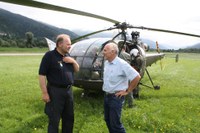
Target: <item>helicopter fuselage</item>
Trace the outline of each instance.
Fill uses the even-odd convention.
[[[81,88],[82,88],[87,91],[100,91],[102,90],[103,78],[103,74],[104,58],[102,52],[102,50],[106,42],[112,39],[113,38],[93,38],[89,39],[83,40],[73,44],[70,51],[70,55],[74,58],[75,58],[78,63],[80,67],[80,69],[78,73],[75,73],[74,78],[75,79],[74,86]],[[131,49],[136,48],[139,50],[140,55],[144,58],[145,58],[145,52],[143,48],[138,45],[133,46],[131,43],[132,42],[127,42],[127,44],[128,48],[126,52],[129,53]],[[146,60],[144,60],[144,62],[142,66],[142,75],[143,77],[146,64]],[[118,44],[120,41],[124,41],[122,40],[116,40],[114,41]]]

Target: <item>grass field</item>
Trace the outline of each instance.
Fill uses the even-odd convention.
[[[200,132],[200,68],[199,70],[200,62],[200,54],[180,54],[180,59],[178,63],[175,63],[175,58],[167,58],[168,56],[162,61],[164,67],[162,71],[160,68],[160,61],[148,68],[155,84],[159,84],[162,88],[158,91],[141,86],[140,98],[134,102],[135,106],[134,108],[128,108],[124,105],[122,116],[122,120],[128,133],[196,133]],[[0,133],[42,133],[46,132],[47,126],[47,118],[43,111],[44,107],[44,104],[41,100],[41,92],[38,83],[38,69],[42,56],[0,56]],[[76,88],[74,86],[75,114],[74,133],[107,133],[108,131],[105,123],[103,119],[103,96],[99,94],[95,94],[93,97],[81,98],[82,89]],[[142,80],[143,84],[150,84],[146,74]]]
[[[47,48],[35,48],[37,47],[33,48],[21,48],[7,47],[0,47],[0,53],[20,53],[18,52],[23,53],[43,53],[47,51],[49,49]]]

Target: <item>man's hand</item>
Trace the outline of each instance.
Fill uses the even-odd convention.
[[[140,76],[139,74],[138,76],[137,76],[130,82],[129,87],[127,90],[123,90],[118,92],[115,94],[117,97],[121,97],[127,95],[131,92],[134,90],[132,89],[135,89],[138,84],[141,77]]]
[[[79,65],[76,61],[76,60],[71,57],[63,57],[63,62],[68,63],[74,64],[73,65],[75,73],[76,72],[80,71],[79,70]]]
[[[123,96],[125,96],[129,93],[127,91],[123,90],[118,92],[114,95],[121,98]]]
[[[42,100],[46,103],[50,102],[50,98],[48,93],[43,93],[42,96]]]
[[[75,61],[72,57],[63,57],[63,62],[68,63],[69,63],[73,64]]]
[[[48,102],[50,102],[50,98],[47,90],[46,83],[46,76],[42,75],[39,75],[39,83],[42,93],[42,100],[47,103]]]

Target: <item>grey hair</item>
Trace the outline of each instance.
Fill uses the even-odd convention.
[[[119,54],[119,49],[117,44],[115,42],[111,42],[107,44],[111,46],[111,50],[114,50],[117,56],[118,52]]]
[[[56,41],[56,46],[58,46],[58,43],[62,42],[64,40],[64,36],[65,37],[70,39],[70,36],[66,34],[61,34],[57,36]]]

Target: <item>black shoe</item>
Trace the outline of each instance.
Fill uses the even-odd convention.
[[[133,98],[135,99],[139,99],[139,94],[133,94]]]

